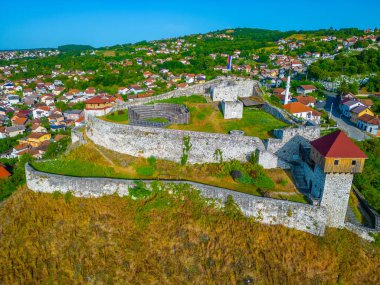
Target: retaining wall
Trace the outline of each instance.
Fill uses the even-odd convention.
[[[225,189],[192,182],[174,181],[160,181],[163,183],[184,183],[189,184],[194,188],[199,190],[201,195],[207,198],[215,199],[224,204],[230,195],[246,217],[255,217],[260,223],[275,225],[283,225],[287,227],[296,229],[316,235],[323,235],[325,230],[326,212],[325,208],[317,206],[267,198],[254,196]],[[40,192],[51,193],[57,191],[64,193],[71,191],[75,196],[86,197],[95,197],[117,193],[122,196],[128,194],[128,189],[135,186],[134,180],[127,180],[103,178],[88,178],[70,177],[59,175],[45,173],[34,170],[28,163],[25,167],[27,184],[28,188],[36,192]],[[153,181],[147,180],[143,182],[149,185]]]

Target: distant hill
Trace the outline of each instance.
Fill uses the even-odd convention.
[[[91,50],[95,49],[95,48],[89,45],[83,45],[71,44],[67,44],[69,45],[64,45],[58,46],[58,50],[61,51],[80,51]]]

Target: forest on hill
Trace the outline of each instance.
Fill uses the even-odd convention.
[[[137,200],[130,197],[119,197],[115,195],[98,198],[75,198],[70,193],[63,195],[57,192],[52,194],[35,193],[25,188],[21,188],[0,206],[0,284],[190,284],[380,284],[380,249],[374,244],[369,244],[346,230],[328,229],[324,237],[319,237],[280,226],[266,226],[243,216],[232,201],[228,201],[225,208],[219,208],[200,198],[198,194],[184,186],[172,186],[162,191],[158,183],[150,193],[141,184],[131,191]]]

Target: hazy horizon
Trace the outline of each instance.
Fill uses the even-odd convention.
[[[5,12],[0,19],[0,50],[7,50],[43,48],[55,48],[61,45],[72,44],[83,44],[98,47],[110,46],[147,40],[147,41],[207,32],[229,28],[244,27],[286,31],[291,30],[306,30],[327,29],[331,27],[337,29],[351,27],[362,29],[376,27],[378,22],[376,11],[380,11],[380,1],[367,1],[366,6],[375,13],[369,13],[360,6],[360,2],[351,0],[345,1],[339,0],[335,2],[323,0],[315,4],[309,4],[305,5],[305,1],[296,0],[290,3],[275,1],[266,3],[250,1],[240,1],[233,5],[228,1],[223,0],[213,3],[196,0],[189,2],[179,3],[172,1],[161,3],[154,1],[146,1],[142,3],[125,3],[125,1],[109,1],[105,4],[100,1],[75,1],[70,0],[60,3],[53,3],[44,0],[31,2],[27,1],[19,1],[16,7],[9,2],[2,3],[3,12],[15,10],[18,12]]]

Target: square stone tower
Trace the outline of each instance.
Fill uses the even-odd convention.
[[[327,225],[333,227],[343,227],[347,210],[350,192],[352,186],[353,176],[356,173],[362,173],[365,161],[367,157],[343,132],[339,130],[311,142],[310,159],[309,165],[311,170],[306,178],[308,185],[311,190],[311,197],[320,201],[320,205],[326,207],[327,213]]]
[[[224,119],[241,119],[243,116],[243,104],[240,100],[237,100],[233,101],[223,101],[221,102],[221,106],[224,117]]]

